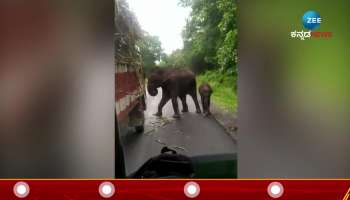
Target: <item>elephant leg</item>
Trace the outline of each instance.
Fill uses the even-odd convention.
[[[182,106],[182,112],[188,112],[188,106],[186,102],[186,95],[180,97],[182,104],[183,108]]]
[[[172,106],[173,104],[174,113],[173,117],[176,118],[180,118],[178,106],[177,96],[173,96],[172,99]]]
[[[206,107],[204,98],[201,94],[201,100],[203,113],[207,112],[206,111]]]
[[[195,91],[190,94],[195,104],[196,109],[196,113],[201,113],[201,110],[198,102],[197,95],[196,91]]]
[[[156,114],[155,115],[160,117],[161,115],[162,117],[162,109],[164,106],[169,100],[170,99],[168,95],[163,95],[161,100],[158,106],[158,110]]]
[[[207,113],[210,115],[211,114],[210,109],[210,96],[207,98],[209,98],[208,101]]]

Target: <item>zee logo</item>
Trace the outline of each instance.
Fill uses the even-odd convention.
[[[322,21],[322,19],[319,14],[315,11],[308,11],[303,15],[302,20],[303,24],[306,29],[313,30],[319,27]]]

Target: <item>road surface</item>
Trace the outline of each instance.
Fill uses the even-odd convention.
[[[224,128],[212,117],[205,117],[201,114],[196,114],[194,103],[190,96],[187,96],[187,101],[190,112],[181,114],[181,119],[176,119],[172,118],[173,112],[171,101],[166,104],[163,109],[163,117],[161,118],[155,116],[152,114],[156,113],[158,104],[161,98],[161,89],[158,89],[158,95],[154,97],[147,95],[146,101],[147,109],[145,112],[145,116],[146,120],[144,133],[138,134],[131,132],[123,135],[122,140],[125,156],[127,175],[135,171],[150,158],[159,154],[162,147],[166,145],[175,149],[179,153],[190,156],[208,155],[226,153],[237,153],[237,147],[236,143],[229,134],[225,132]],[[179,100],[179,109],[181,110],[182,106]]]

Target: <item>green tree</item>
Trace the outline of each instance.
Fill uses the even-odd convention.
[[[182,67],[186,67],[186,62],[183,53],[182,49],[178,49],[174,51],[169,55],[163,56],[161,63],[158,65],[161,67],[175,67],[177,68]]]
[[[144,67],[144,70],[147,76],[150,72],[154,69],[164,56],[163,50],[161,47],[161,43],[158,37],[156,36],[149,35],[148,33],[145,33],[141,40],[138,42],[138,46],[139,46],[142,59]]]
[[[215,66],[216,62],[216,49],[218,45],[218,39],[219,33],[218,24],[220,20],[220,14],[218,11],[215,1],[205,0],[199,0],[191,2],[192,11],[188,20],[185,28],[183,32],[184,46],[184,51],[187,57],[189,63],[195,71],[201,71],[206,69],[204,68],[211,68]]]
[[[187,7],[191,7],[192,10],[182,34],[184,42],[184,47],[182,51],[182,57],[185,61],[195,72],[200,73],[197,77],[198,84],[205,82],[209,83],[215,92],[213,94],[213,102],[217,105],[236,112],[237,104],[237,49],[237,23],[236,19],[237,7],[236,0],[180,0],[180,5]]]
[[[219,11],[223,13],[222,18],[218,26],[220,31],[220,36],[221,44],[217,51],[217,59],[218,63],[222,70],[227,69],[229,73],[233,74],[237,77],[237,66],[236,68],[237,62],[237,23],[236,21],[237,17],[236,12],[237,14],[237,5],[235,1],[231,0],[218,0],[218,5]]]
[[[209,69],[214,69],[218,68],[222,71],[228,71],[232,74],[236,74],[237,51],[236,50],[237,46],[236,7],[236,0],[180,0],[180,5],[191,7],[192,11],[187,21],[186,26],[183,32],[184,45],[183,54],[186,61],[195,71],[200,72]]]

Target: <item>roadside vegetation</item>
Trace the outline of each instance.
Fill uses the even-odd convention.
[[[205,82],[209,83],[212,87],[214,92],[212,95],[212,99],[215,105],[218,106],[223,109],[236,113],[237,109],[237,97],[235,85],[237,79],[233,76],[228,74],[222,73],[218,70],[209,70],[204,73],[199,75],[197,75],[197,83],[198,87],[201,83]]]

